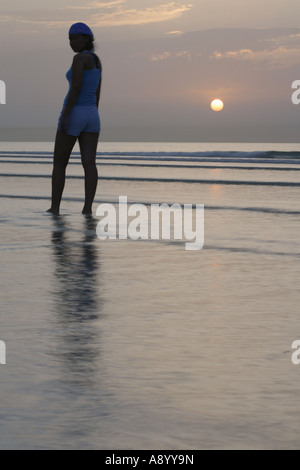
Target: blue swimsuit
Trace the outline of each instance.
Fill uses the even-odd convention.
[[[100,132],[100,119],[97,104],[96,92],[98,88],[101,76],[101,71],[100,66],[94,54],[93,55],[96,66],[92,69],[84,71],[83,76],[81,90],[76,103],[68,115],[67,120],[67,135],[79,136],[83,132]],[[67,79],[69,82],[69,90],[64,101],[63,108],[60,115],[58,123],[58,128],[60,131],[60,125],[61,119],[72,85],[72,66],[66,74]],[[82,51],[87,52],[92,53],[89,51]]]

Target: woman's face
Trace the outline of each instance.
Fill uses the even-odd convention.
[[[75,52],[79,52],[83,51],[86,47],[86,38],[84,35],[80,34],[71,34],[69,37],[70,45],[73,51]]]

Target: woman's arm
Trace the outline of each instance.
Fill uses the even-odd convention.
[[[64,109],[61,121],[61,129],[64,134],[66,130],[66,121],[69,114],[72,109],[76,103],[80,93],[82,84],[82,80],[84,71],[84,67],[86,59],[83,55],[79,54],[74,56],[72,67],[72,83],[68,98]]]
[[[99,107],[100,95],[101,91],[102,77],[102,65],[100,60],[98,57],[99,62],[100,72],[101,72],[101,76],[98,88],[96,92],[96,96],[97,102],[96,100],[97,106],[98,109]]]
[[[98,88],[96,92],[96,98],[97,108],[99,108],[99,104],[100,98],[101,88],[102,78],[100,78],[99,84]]]

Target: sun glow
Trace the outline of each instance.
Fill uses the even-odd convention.
[[[214,111],[218,112],[223,110],[224,106],[224,105],[223,101],[219,99],[216,99],[211,102],[211,109]]]

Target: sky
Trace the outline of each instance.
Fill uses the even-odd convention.
[[[177,0],[173,1],[165,0],[53,0],[49,3],[42,0],[11,0],[0,5],[0,79],[6,83],[6,104],[0,104],[0,140],[10,140],[11,136],[24,135],[24,128],[30,140],[38,139],[44,129],[45,140],[51,140],[68,86],[65,76],[74,56],[68,42],[68,30],[72,23],[79,21],[86,22],[93,30],[96,41],[96,50],[103,64],[103,81],[100,108],[103,140],[231,142],[299,142],[300,107],[292,103],[292,83],[300,78],[300,0]],[[224,110],[218,113],[211,110],[210,103],[215,97],[224,100]]]

